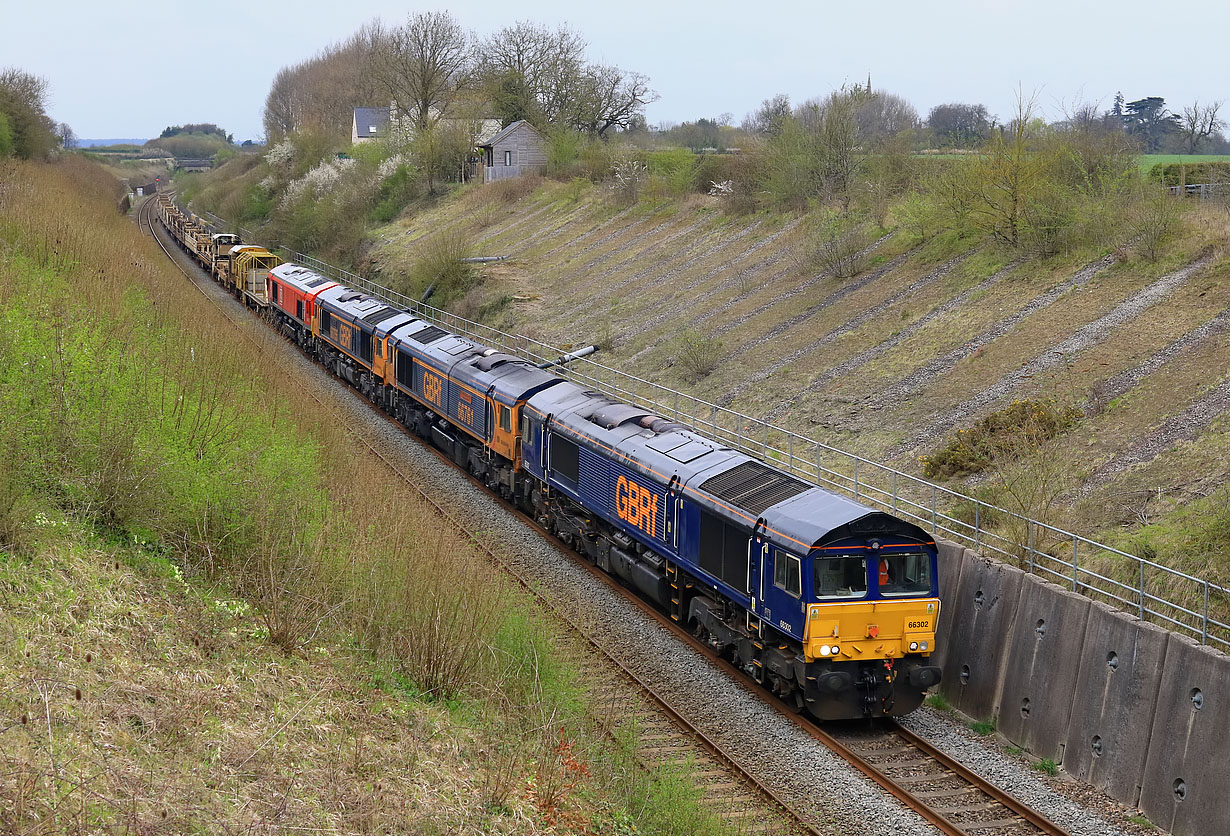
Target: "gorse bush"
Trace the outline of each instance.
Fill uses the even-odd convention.
[[[963,476],[983,471],[1000,462],[1019,459],[1036,450],[1041,444],[1074,426],[1081,412],[1073,406],[1062,406],[1051,400],[1020,400],[975,422],[970,428],[957,430],[936,452],[924,458],[924,474],[930,478],[945,478]]]

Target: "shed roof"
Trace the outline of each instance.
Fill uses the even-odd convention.
[[[517,120],[502,129],[490,139],[477,146],[483,148],[492,147],[505,139],[523,127],[531,132],[541,140],[541,136],[533,126],[525,120]]]

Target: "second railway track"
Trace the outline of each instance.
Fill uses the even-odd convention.
[[[755,774],[756,767],[741,762],[672,707],[669,699],[603,648],[598,640],[547,598],[517,569],[484,545],[475,528],[457,519],[351,424],[353,436],[424,497],[440,515],[466,534],[595,650],[602,661],[591,664],[591,696],[613,716],[634,717],[642,733],[639,757],[647,765],[670,763],[689,766],[692,775],[707,789],[705,806],[744,833],[844,833],[838,823],[823,814],[823,797],[811,799],[819,811],[791,801]],[[584,560],[576,563],[712,662],[732,673],[741,687],[752,692],[885,789],[946,836],[1034,836],[1068,836],[1066,831],[982,778],[907,730],[894,724],[855,728],[848,724],[837,730],[824,730],[777,701],[663,615]],[[142,224],[186,277],[252,341],[256,338],[243,327],[232,306],[222,304],[218,297],[229,296],[185,257],[165,245],[149,211],[153,201],[148,199],[139,211]],[[513,512],[557,548],[562,548],[555,539],[526,516]],[[839,828],[827,832],[816,828],[818,822],[829,821]],[[479,481],[466,477],[474,487],[494,497]],[[371,406],[373,414],[392,424],[392,420]],[[444,457],[428,445],[421,445],[439,459]],[[352,389],[345,387],[356,399],[368,404]]]

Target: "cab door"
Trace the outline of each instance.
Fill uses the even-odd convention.
[[[768,545],[762,530],[763,520],[758,520],[748,541],[747,549],[748,561],[748,591],[751,598],[751,611],[758,616],[762,614],[764,607],[764,566]]]
[[[494,397],[494,384],[488,390],[486,396],[491,423],[490,446],[492,451],[510,461],[515,460],[517,438],[512,407],[502,403]]]

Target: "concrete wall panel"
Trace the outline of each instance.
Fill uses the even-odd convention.
[[[1113,797],[1132,806],[1138,804],[1169,634],[1157,625],[1145,623],[1101,603],[1093,603],[1088,616],[1063,763],[1066,772],[1106,792]]]
[[[955,623],[965,616],[960,607],[960,600],[957,596],[961,571],[967,554],[974,554],[957,543],[937,538],[938,557],[939,593],[941,604],[940,619],[935,641],[936,648],[931,657],[932,662],[944,669],[948,655],[948,648]]]
[[[992,718],[998,711],[998,697],[1002,679],[1005,637],[1012,628],[1023,577],[1021,570],[971,553],[965,557],[955,599],[944,604],[950,623],[945,654],[943,692],[956,708],[975,718]]]
[[[1230,744],[1230,659],[1207,647],[1203,647],[1176,633],[1168,641],[1139,806],[1149,819],[1163,829],[1180,836],[1225,836],[1230,820],[1230,783],[1227,779]]]
[[[1024,575],[1014,623],[1003,639],[1006,656],[997,725],[998,729],[1013,741],[1041,757],[1062,762],[1068,735],[1069,720],[1080,667],[1081,652],[1091,600],[1031,575]]]

